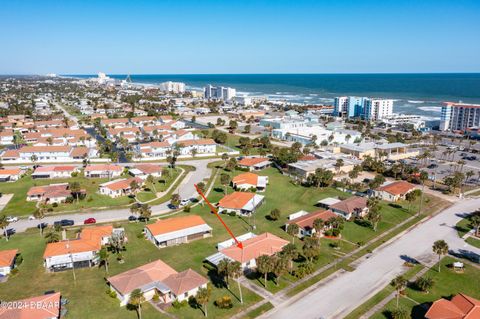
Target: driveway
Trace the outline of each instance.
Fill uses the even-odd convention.
[[[403,258],[409,257],[421,260],[430,260],[437,257],[432,254],[432,245],[435,240],[445,239],[453,253],[460,252],[480,256],[480,249],[468,245],[458,237],[454,226],[462,218],[462,214],[472,212],[480,207],[480,199],[472,199],[459,201],[432,218],[414,228],[399,238],[391,241],[386,245],[379,248],[368,259],[364,259],[356,265],[356,269],[352,272],[345,272],[334,277],[327,283],[318,287],[305,295],[301,293],[279,305],[271,311],[266,313],[262,318],[341,318],[345,316],[386,286],[397,275],[405,271]]]
[[[193,185],[211,177],[211,169],[207,167],[208,164],[220,160],[218,159],[199,159],[195,160],[180,161],[176,164],[181,164],[194,166],[196,170],[187,174],[175,192],[178,192],[182,198],[186,198],[197,197],[197,193]],[[129,208],[122,208],[120,209],[116,209],[97,211],[90,213],[76,213],[61,215],[49,216],[42,219],[42,222],[47,222],[50,226],[55,221],[63,219],[73,219],[76,225],[83,224],[84,219],[92,217],[96,219],[97,223],[125,220],[131,215]],[[10,224],[9,228],[14,228],[17,233],[25,231],[28,228],[36,227],[40,220],[30,220],[22,219],[17,222]],[[152,206],[152,215],[159,215],[167,213],[171,211],[167,206],[168,202],[158,205]]]

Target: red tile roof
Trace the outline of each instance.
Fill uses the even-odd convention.
[[[401,195],[405,194],[411,190],[415,188],[416,187],[412,184],[408,182],[404,181],[398,181],[390,183],[384,186],[382,186],[376,189],[378,191],[384,191],[389,193],[393,195]]]
[[[25,299],[16,301],[17,304],[24,305],[29,305],[29,307],[0,307],[0,318],[5,319],[45,319],[58,318],[60,315],[60,299],[61,295],[58,291],[57,293],[44,295]]]
[[[233,184],[237,185],[238,184],[247,184],[256,186],[258,182],[258,175],[250,172],[245,172],[247,173],[243,173],[236,176],[232,179]]]
[[[207,223],[198,215],[186,215],[188,216],[175,217],[164,219],[160,219],[155,223],[147,225],[146,228],[155,236],[172,232],[188,228],[203,225]]]
[[[16,175],[20,174],[21,170],[19,169],[0,169],[0,175]]]
[[[0,267],[7,267],[11,266],[18,252],[18,250],[17,249],[14,249],[10,250],[0,250]]]
[[[57,172],[74,171],[76,168],[76,166],[40,166],[42,167],[37,167],[34,172],[36,173],[49,172]]]
[[[289,221],[289,224],[297,224],[300,228],[307,229],[313,229],[313,224],[316,219],[320,219],[324,221],[325,222],[332,218],[334,218],[338,216],[330,210],[319,210],[300,217],[294,219]]]
[[[153,164],[138,164],[134,166],[136,167],[135,168],[141,171],[145,174],[148,174],[159,173],[163,170],[162,166]]]
[[[98,171],[121,171],[123,170],[122,166],[111,164],[97,164],[95,165],[89,165],[85,167],[85,172]]]
[[[283,246],[287,245],[290,242],[267,232],[259,235],[255,237],[242,241],[243,249],[240,248],[235,245],[231,246],[220,251],[223,254],[228,257],[241,263],[247,262],[253,259],[257,258],[262,255],[266,255],[270,256],[282,250]]]
[[[184,146],[184,147],[198,145],[214,145],[216,144],[214,140],[212,139],[198,139],[196,140],[181,140],[176,142],[176,144]]]
[[[464,294],[459,294],[454,296],[451,301],[442,298],[434,302],[425,315],[425,318],[430,319],[476,319],[480,318],[480,300],[471,297]]]
[[[240,209],[244,207],[255,195],[255,193],[241,192],[235,192],[233,193],[225,196],[219,201],[218,206],[220,207],[234,209]]]
[[[143,184],[143,180],[141,178],[135,177],[134,178],[124,179],[105,183],[99,186],[108,188],[113,191],[127,189],[129,189],[133,181],[137,181],[137,184],[141,185]]]
[[[71,191],[68,188],[68,183],[64,183],[62,184],[56,184],[40,186],[35,186],[31,188],[30,189],[27,193],[28,196],[42,196],[48,198],[67,197],[71,195]]]
[[[184,293],[208,283],[208,279],[205,278],[190,268],[186,270],[176,274],[172,274],[162,282],[167,285],[176,296],[178,296]]]
[[[270,160],[268,158],[258,157],[253,157],[251,158],[244,158],[238,162],[238,165],[243,166],[252,166],[265,162]]]
[[[356,212],[358,210],[362,210],[367,207],[367,199],[363,197],[354,196],[334,204],[330,206],[330,209],[337,209],[337,210],[351,214]]]

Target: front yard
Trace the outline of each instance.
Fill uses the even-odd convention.
[[[412,318],[417,319],[423,318],[431,303],[441,298],[448,298],[459,293],[464,293],[479,300],[480,296],[480,269],[469,264],[465,264],[465,269],[463,273],[454,271],[451,266],[456,259],[449,257],[444,257],[441,262],[441,271],[439,274],[437,266],[432,267],[424,276],[430,277],[434,280],[434,284],[428,293],[421,292],[414,284],[408,286],[405,292],[405,297],[400,297],[400,306],[406,309],[410,314]],[[372,317],[374,319],[380,319],[391,318],[390,314],[391,310],[395,309],[395,300],[391,300],[383,309]]]

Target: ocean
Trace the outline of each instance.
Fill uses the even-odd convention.
[[[480,103],[480,73],[470,73],[456,74],[451,73],[447,74],[215,74],[169,75],[152,74],[144,75],[130,75],[133,82],[147,84],[155,84],[167,81],[177,81],[186,83],[190,89],[201,89],[208,84],[234,87],[237,91],[237,95],[257,95],[266,96],[272,100],[279,100],[297,103],[331,104],[335,96],[348,95],[376,97],[394,99],[394,112],[399,113],[420,115],[427,120],[439,120],[442,103],[446,101],[476,103]],[[123,74],[113,74],[109,77],[117,79],[125,79],[127,75]],[[95,77],[97,75],[69,75],[82,78]]]

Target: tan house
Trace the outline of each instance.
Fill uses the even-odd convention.
[[[388,183],[381,186],[374,190],[373,191],[373,195],[380,198],[380,199],[392,202],[396,202],[396,201],[405,199],[406,194],[407,194],[415,189],[415,185],[405,181],[396,181],[394,182]]]

